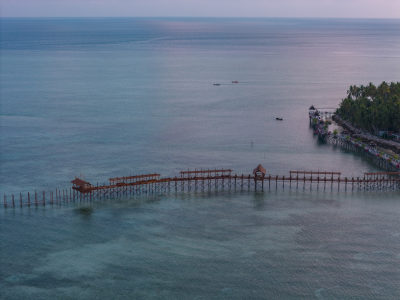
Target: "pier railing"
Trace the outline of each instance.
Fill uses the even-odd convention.
[[[161,177],[157,173],[113,178],[109,178],[109,184],[99,185],[93,185],[86,181],[76,178],[72,181],[73,186],[66,189],[55,189],[55,191],[24,193],[4,195],[2,208],[50,206],[87,201],[92,201],[106,199],[117,199],[123,197],[131,197],[137,195],[143,195],[196,192],[225,191],[249,191],[257,192],[274,189],[300,188],[307,189],[335,190],[394,191],[400,191],[400,172],[388,172],[366,173],[359,177],[341,177],[341,172],[317,171],[290,171],[288,176],[267,174],[257,175],[232,174],[232,169],[219,169],[221,170],[182,171],[178,177]]]

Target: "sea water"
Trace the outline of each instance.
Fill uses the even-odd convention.
[[[400,20],[247,19],[1,19],[0,72],[0,192],[6,194],[66,187],[76,175],[92,182],[104,182],[110,177],[152,172],[174,177],[181,169],[226,167],[245,175],[261,162],[269,173],[284,175],[295,169],[340,171],[345,176],[358,176],[377,169],[362,157],[317,142],[309,127],[308,110],[309,105],[330,109],[337,107],[350,85],[398,81],[400,73]],[[231,299],[235,298],[332,299],[396,299],[400,297],[399,193],[317,191],[288,189],[261,193],[218,193],[135,198],[97,203],[86,215],[74,207],[13,210],[0,209],[0,299],[146,298]]]

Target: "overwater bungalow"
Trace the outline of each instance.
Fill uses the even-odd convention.
[[[260,179],[265,177],[266,173],[266,169],[260,164],[253,170],[253,174],[255,178],[256,179]]]
[[[81,179],[76,177],[75,179],[70,182],[73,184],[73,189],[78,191],[83,192],[86,190],[90,189],[93,186],[90,183]]]

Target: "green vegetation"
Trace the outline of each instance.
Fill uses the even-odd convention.
[[[375,133],[381,130],[384,131],[389,131],[400,132],[400,82],[390,84],[383,82],[377,87],[371,83],[366,86],[351,86],[347,92],[347,97],[343,99],[336,113],[343,119],[349,121],[355,126],[366,130]]]

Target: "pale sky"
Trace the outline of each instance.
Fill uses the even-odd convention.
[[[126,17],[144,17],[148,16],[163,17],[181,16],[194,17],[322,17],[357,18],[400,18],[400,0],[0,0],[0,16],[5,17],[96,17],[106,16],[115,17],[119,16]]]

